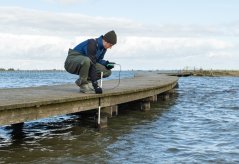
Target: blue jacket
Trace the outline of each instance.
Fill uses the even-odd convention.
[[[104,48],[103,43],[103,36],[99,36],[101,37],[97,38],[95,43],[94,44],[93,39],[89,39],[85,41],[84,41],[76,46],[73,50],[79,52],[81,54],[90,58],[95,65],[96,62],[102,64],[102,65],[106,65],[106,60],[103,60],[105,54],[107,50]]]

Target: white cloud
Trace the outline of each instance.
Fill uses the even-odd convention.
[[[239,59],[236,55],[238,47],[234,43],[222,40],[209,38],[197,38],[193,37],[189,38],[175,37],[156,37],[152,38],[148,37],[125,37],[124,39],[120,40],[117,46],[112,49],[112,56],[108,56],[114,60],[123,63],[123,67],[134,69],[179,69],[188,66],[192,68],[195,67],[219,68],[218,63],[225,61],[232,60],[233,57]],[[231,67],[236,68],[236,64],[232,65],[228,64],[223,65],[227,68]],[[213,65],[212,60],[216,62]]]
[[[222,40],[207,38],[198,38],[192,37],[190,38],[176,37],[124,37],[124,39],[120,40],[116,48],[116,50],[112,50],[116,53],[121,57],[129,57],[133,54],[137,55],[139,58],[141,54],[143,58],[144,57],[149,55],[148,54],[154,55],[155,54],[164,54],[164,56],[168,56],[169,57],[176,54],[178,55],[178,57],[186,56],[194,54],[203,54],[206,52],[215,51],[219,51],[233,47],[233,44]]]
[[[143,28],[141,24],[125,19],[121,19],[98,17],[92,17],[84,15],[79,14],[65,13],[58,13],[42,11],[33,10],[15,7],[14,8],[4,7],[0,7],[0,15],[1,23],[0,30],[1,32],[19,34],[19,33],[24,34],[49,35],[66,36],[70,37],[75,36],[97,35],[107,32],[106,30],[113,29],[119,29],[123,31],[133,32],[135,29],[139,29]]]
[[[69,43],[67,39],[65,39],[53,36],[48,36],[28,35],[22,35],[4,34],[0,33],[0,51],[4,53],[2,53],[0,55],[1,58],[16,59],[33,59],[37,58],[48,59],[52,57],[57,58],[59,58],[59,55],[62,54],[63,50],[65,50],[67,45],[69,45]]]
[[[239,60],[237,55],[239,42],[237,41],[238,31],[238,23],[229,26],[223,25],[219,27],[190,25],[186,26],[176,25],[167,25],[147,26],[140,23],[122,18],[114,18],[92,17],[80,14],[47,12],[20,8],[8,8],[0,7],[0,48],[1,54],[0,67],[8,68],[33,69],[63,69],[64,60],[67,54],[68,48],[72,48],[79,42],[89,38],[96,37],[114,28],[118,35],[118,44],[106,53],[106,58],[122,64],[124,69],[169,69],[182,68],[186,66],[216,68],[220,67],[227,68],[239,68],[236,64],[229,60]],[[217,64],[223,62],[226,64]]]
[[[88,0],[44,0],[47,2],[53,3],[57,3],[65,5],[67,5],[78,4],[86,1]]]

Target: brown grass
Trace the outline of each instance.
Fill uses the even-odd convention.
[[[192,74],[195,76],[233,76],[238,77],[239,75],[239,70],[196,70],[192,71]]]

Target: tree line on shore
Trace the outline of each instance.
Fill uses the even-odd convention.
[[[239,70],[216,70],[210,69],[212,70],[206,70],[201,69],[197,70],[177,70],[179,71],[173,70],[179,73],[180,72],[181,74],[185,73],[189,73],[193,76],[239,76]],[[13,68],[4,69],[6,68],[0,68],[0,72],[11,72],[16,71],[23,72],[27,71],[28,72],[47,72],[45,71],[49,72],[51,71],[64,72],[65,70],[52,69],[44,70],[22,70],[18,69],[16,70]],[[154,70],[155,72],[160,71],[158,70]]]
[[[0,68],[0,71],[16,71],[12,68],[4,69],[5,68]]]
[[[63,70],[52,69],[46,70],[23,70],[17,69],[17,70],[13,68],[7,68],[9,69],[1,68],[0,67],[0,72],[9,71],[65,71]]]

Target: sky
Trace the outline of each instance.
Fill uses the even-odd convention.
[[[68,49],[73,48],[82,41],[92,38],[96,38],[111,30],[115,30],[118,40],[117,44],[107,51],[104,59],[121,64],[123,70],[158,70],[193,69],[218,69],[239,70],[239,50],[239,0],[122,0],[118,1],[100,0],[39,0],[35,1],[25,0],[0,0],[0,68],[10,68],[26,70],[27,69],[36,69],[40,70],[47,69],[64,69],[64,62],[67,56]]]

